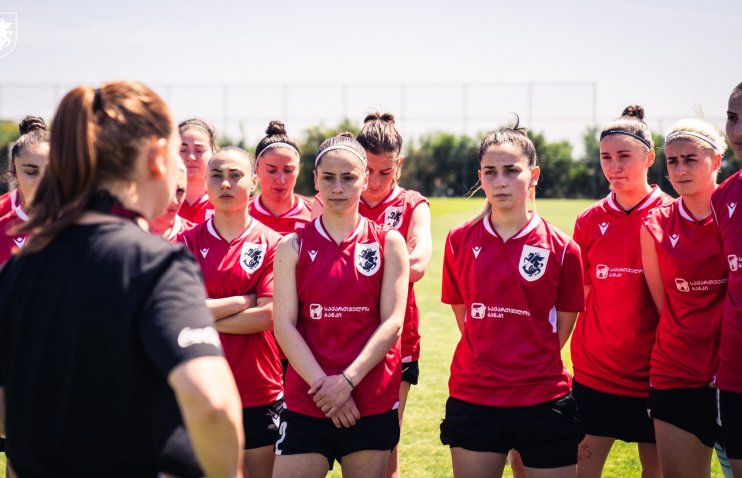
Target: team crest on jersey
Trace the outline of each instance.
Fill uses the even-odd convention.
[[[385,225],[397,229],[401,226],[403,211],[401,207],[390,206],[392,207],[387,208],[385,212]]]
[[[522,277],[529,282],[534,281],[542,277],[545,272],[550,251],[547,249],[526,245],[524,245],[519,263],[519,271]]]
[[[254,273],[263,263],[267,247],[266,244],[246,243],[243,244],[240,260],[241,267],[248,273]]]
[[[356,268],[362,275],[370,276],[374,274],[379,270],[381,261],[379,244],[375,242],[372,243],[364,244],[357,243],[355,247],[355,262]]]

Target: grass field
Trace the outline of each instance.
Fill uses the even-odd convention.
[[[482,199],[435,199],[431,201],[433,244],[433,256],[427,274],[416,287],[416,294],[421,313],[422,352],[420,362],[420,383],[411,390],[403,429],[400,453],[402,475],[409,478],[448,477],[452,476],[449,450],[439,442],[439,425],[444,413],[450,362],[460,335],[450,308],[440,303],[441,270],[445,237],[450,228],[476,215],[483,205]],[[580,200],[538,200],[537,207],[539,214],[571,235],[576,214],[592,202]],[[604,477],[624,478],[640,476],[640,467],[635,445],[616,442],[604,470]],[[712,477],[722,477],[718,463],[714,458],[712,470]],[[571,366],[567,345],[563,354],[566,363]],[[328,476],[341,477],[338,465]],[[0,474],[4,468],[4,456],[0,461]],[[506,469],[505,476],[511,476],[510,470]]]

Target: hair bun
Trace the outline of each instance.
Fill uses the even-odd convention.
[[[43,118],[35,116],[26,116],[19,124],[19,129],[21,136],[31,132],[38,130],[47,131],[47,126]]]
[[[637,105],[630,105],[623,110],[622,117],[634,117],[642,121],[643,121],[644,117],[644,107]]]
[[[272,120],[269,124],[266,130],[266,135],[270,136],[279,135],[286,135],[286,131],[285,126],[283,122],[276,120]]]
[[[395,124],[395,118],[394,114],[386,112],[384,113],[374,112],[366,116],[364,120],[364,124],[369,122],[378,120],[393,124]]]
[[[353,133],[349,132],[345,131],[347,132],[342,132],[337,135],[339,137],[347,137],[351,138],[355,140],[355,136]]]

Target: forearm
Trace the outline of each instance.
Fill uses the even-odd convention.
[[[578,313],[566,312],[561,312],[557,311],[557,333],[559,338],[560,350],[565,346],[573,330]]]
[[[216,320],[214,326],[218,332],[229,334],[251,334],[273,329],[273,307],[272,303],[268,303],[261,306],[245,309],[227,317]]]
[[[254,294],[250,295],[234,296],[229,297],[206,300],[206,305],[214,320],[219,320],[236,314],[251,307],[255,307],[256,303]]]
[[[235,425],[241,426],[241,412],[238,406],[229,411],[225,410],[214,412],[205,409],[192,411],[183,415],[189,432],[189,436],[201,466],[206,476],[211,477],[235,477],[241,472],[242,450],[242,439]]]
[[[302,378],[310,386],[315,383],[326,375],[314,356],[303,338],[293,324],[289,323],[284,325],[276,324],[275,335],[280,345],[292,367]]]
[[[463,336],[464,331],[466,310],[464,304],[452,304],[451,307],[454,313],[457,323],[458,329]]]
[[[383,322],[377,329],[356,358],[343,372],[352,382],[356,387],[363,379],[377,364],[383,360],[390,348],[392,348],[399,339],[402,328],[402,322],[401,317],[397,319],[390,319]]]
[[[416,282],[422,279],[429,264],[430,254],[425,255],[422,251],[414,250],[410,254],[410,265],[409,276],[410,282]]]

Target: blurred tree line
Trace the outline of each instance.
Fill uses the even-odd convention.
[[[477,155],[479,144],[486,133],[473,137],[445,132],[433,132],[411,140],[406,138],[404,148],[405,161],[400,182],[403,187],[415,189],[427,196],[463,196],[477,189]],[[537,198],[600,198],[610,191],[600,167],[599,152],[599,128],[587,128],[582,137],[583,154],[576,158],[572,146],[568,141],[549,142],[542,132],[527,132],[537,151],[541,169],[541,176],[537,189]],[[357,133],[358,127],[348,119],[333,127],[314,126],[299,134],[289,131],[300,146],[301,156],[301,169],[296,188],[297,192],[310,196],[314,195],[313,177],[314,157],[320,143],[325,139],[343,131]],[[660,186],[666,193],[675,194],[668,179],[663,146],[665,137],[655,133],[656,160],[649,172],[649,182]],[[0,171],[6,171],[10,145],[18,136],[17,123],[0,120]],[[719,178],[719,183],[742,166],[742,160],[735,158],[728,150]],[[244,141],[234,142],[229,138],[220,138],[219,145],[234,144],[254,153],[254,145],[247,145]],[[6,185],[0,181],[0,191],[4,191]]]

